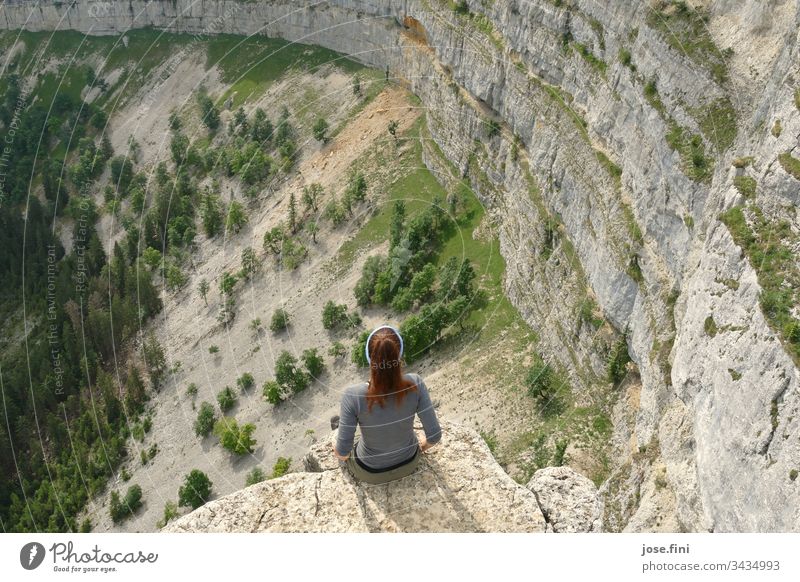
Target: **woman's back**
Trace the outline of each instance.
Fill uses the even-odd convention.
[[[418,441],[413,431],[414,418],[417,413],[423,425],[427,441],[432,444],[438,442],[441,436],[441,430],[425,383],[418,374],[404,374],[403,378],[417,387],[405,388],[403,398],[397,398],[393,395],[387,395],[382,407],[379,403],[373,403],[371,407],[367,404],[367,382],[350,386],[345,390],[342,399],[336,450],[344,456],[352,449],[356,426],[360,427],[361,435],[356,452],[357,459],[372,468],[382,468],[396,465],[414,456],[418,447]]]

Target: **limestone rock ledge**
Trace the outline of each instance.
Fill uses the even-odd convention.
[[[302,461],[306,470],[263,482],[212,501],[166,526],[162,531],[169,532],[537,532],[554,531],[546,522],[534,492],[512,480],[496,462],[482,438],[473,430],[448,422],[442,422],[443,441],[424,455],[416,472],[408,477],[388,484],[372,485],[356,482],[331,454],[331,439],[326,439],[314,445]]]
[[[547,467],[536,471],[526,486],[535,494],[547,523],[547,531],[557,533],[602,532],[602,524],[603,504],[596,487],[591,480],[568,467]]]

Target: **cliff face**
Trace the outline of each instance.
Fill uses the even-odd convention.
[[[496,463],[482,438],[475,432],[453,423],[443,423],[443,441],[423,457],[416,472],[404,479],[381,485],[360,484],[333,458],[331,438],[317,443],[304,458],[305,472],[294,473],[258,484],[210,502],[166,527],[163,531],[176,532],[552,532],[554,523],[559,531],[600,531],[597,489],[588,481],[588,490],[581,488],[586,480],[568,469],[558,488],[544,478],[526,488],[514,482]],[[550,511],[555,521],[547,522],[541,510]],[[537,496],[545,500],[546,506],[540,507]]]
[[[117,34],[134,27],[154,26],[174,32],[264,34],[331,48],[401,77],[424,102],[433,138],[445,154],[470,180],[492,216],[508,266],[506,286],[509,297],[540,335],[542,350],[567,368],[577,394],[604,382],[607,344],[581,308],[590,299],[619,332],[626,330],[627,348],[641,378],[641,390],[622,403],[615,421],[618,465],[602,492],[615,505],[613,529],[653,529],[657,507],[671,507],[679,530],[780,531],[800,529],[800,483],[789,477],[800,468],[799,378],[787,337],[764,302],[765,261],[751,260],[746,238],[736,240],[719,215],[734,206],[748,207],[748,224],[755,232],[754,208],[769,239],[770,224],[786,224],[788,253],[796,253],[800,175],[792,175],[790,157],[798,158],[800,130],[800,7],[793,1],[722,0],[691,3],[692,9],[666,2],[524,1],[468,2],[470,15],[456,13],[447,2],[416,0],[382,2],[339,0],[299,11],[291,1],[252,2],[171,0],[144,2],[5,3],[0,11],[0,26],[33,30],[69,28],[93,34]],[[292,476],[302,488],[331,475]],[[795,289],[788,275],[780,288]],[[756,182],[751,193],[742,177]]]

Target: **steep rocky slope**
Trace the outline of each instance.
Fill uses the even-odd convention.
[[[800,529],[800,415],[798,411],[796,272],[800,150],[800,8],[792,1],[646,2],[547,1],[467,2],[465,10],[453,10],[449,2],[427,1],[382,2],[340,0],[299,11],[292,2],[177,1],[125,3],[5,3],[0,21],[5,28],[53,29],[70,28],[93,34],[120,34],[133,27],[151,26],[198,34],[265,34],[339,50],[402,79],[423,100],[432,136],[449,160],[472,181],[493,218],[509,268],[506,285],[510,298],[541,336],[541,350],[568,369],[576,394],[606,385],[606,364],[615,339],[602,336],[582,306],[596,302],[604,317],[622,334],[642,382],[628,384],[615,419],[616,470],[604,486],[607,529],[674,529],[698,531],[780,531]]]

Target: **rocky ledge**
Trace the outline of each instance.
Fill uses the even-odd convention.
[[[305,470],[260,483],[210,502],[165,527],[164,532],[525,532],[600,531],[598,492],[591,481],[567,468],[557,468],[557,478],[542,478],[556,468],[541,469],[526,487],[513,481],[496,462],[484,441],[475,431],[453,423],[444,422],[442,442],[424,455],[416,472],[405,478],[382,486],[358,483],[331,455],[331,444],[335,434],[313,445],[303,460]],[[547,514],[570,527],[548,523]],[[545,500],[547,507],[540,506],[540,500]]]

